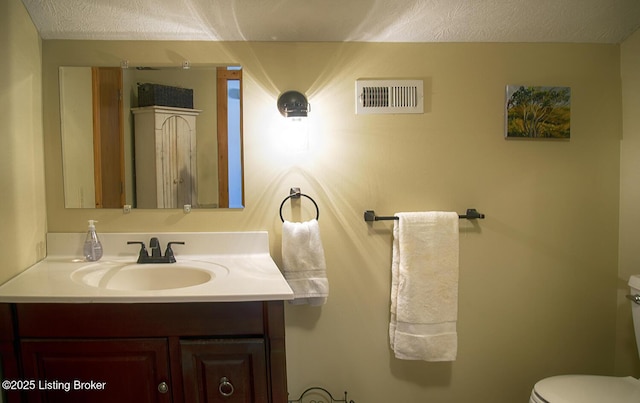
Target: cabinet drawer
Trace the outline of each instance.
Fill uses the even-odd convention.
[[[230,303],[191,303],[145,304],[141,303],[125,304],[16,304],[19,337],[114,337],[199,336],[204,335],[231,336],[240,334],[262,336],[265,331],[264,318],[264,302],[234,302]]]

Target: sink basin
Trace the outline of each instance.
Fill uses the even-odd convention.
[[[111,262],[107,261],[88,264],[75,271],[71,275],[72,280],[78,283],[93,287],[110,290],[139,291],[167,290],[191,287],[207,283],[215,279],[216,274],[221,275],[228,273],[225,267],[214,263],[198,261],[191,261],[168,264],[139,264],[128,262]]]

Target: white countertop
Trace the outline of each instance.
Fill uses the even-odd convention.
[[[148,303],[181,302],[223,302],[288,300],[293,298],[293,292],[268,252],[268,232],[235,232],[231,233],[165,233],[151,234],[129,233],[112,233],[98,234],[105,254],[99,262],[85,262],[81,256],[85,233],[52,233],[47,235],[47,257],[0,286],[0,302],[29,303],[123,303],[144,302]],[[88,285],[78,280],[78,273],[86,273],[99,267],[120,267],[125,263],[136,264],[140,245],[127,245],[127,241],[143,241],[148,245],[151,236],[158,237],[163,251],[168,241],[184,241],[186,245],[172,245],[177,261],[175,268],[195,262],[207,264],[216,269],[211,271],[212,279],[202,284],[187,287],[156,290],[131,290],[111,289]]]

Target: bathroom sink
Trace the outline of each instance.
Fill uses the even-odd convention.
[[[175,303],[273,301],[293,299],[293,293],[286,280],[270,255],[268,235],[266,231],[246,232],[194,233],[156,233],[159,244],[163,246],[175,241],[185,242],[175,249],[177,262],[136,264],[140,250],[128,242],[149,242],[151,234],[139,233],[101,233],[100,238],[104,251],[102,258],[96,262],[87,262],[81,253],[86,233],[47,233],[47,257],[19,274],[0,286],[0,302],[49,303]]]
[[[111,290],[136,291],[168,290],[182,288],[193,287],[213,281],[217,275],[224,275],[228,272],[225,267],[211,262],[195,261],[189,261],[167,264],[139,264],[128,262],[118,262],[108,261],[88,264],[73,272],[70,277],[77,283],[93,287]]]

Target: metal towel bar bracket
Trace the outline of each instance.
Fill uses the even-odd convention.
[[[366,210],[364,213],[364,221],[369,222],[387,220],[398,220],[398,217],[394,216],[376,216],[375,211],[373,210]],[[465,215],[459,215],[459,219],[485,219],[485,214],[480,213],[475,209],[467,209]]]

